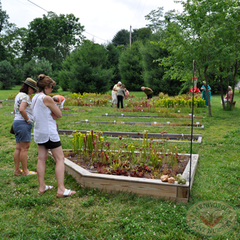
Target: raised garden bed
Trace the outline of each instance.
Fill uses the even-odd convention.
[[[164,139],[165,139],[170,142],[191,142],[191,135],[189,134],[178,134],[158,133],[148,133],[148,138],[153,138],[153,140]],[[106,136],[116,137],[123,136],[121,137],[135,138],[142,139],[143,137],[143,133],[129,132],[119,132],[103,131],[102,134]],[[202,135],[198,134],[193,134],[193,143],[201,143],[202,141]],[[74,132],[71,130],[58,130],[59,134],[63,134],[70,135]],[[85,134],[88,132],[85,130],[77,130],[77,132],[80,132]],[[94,131],[94,133],[97,133],[97,131]]]
[[[78,183],[85,187],[89,187],[96,188],[108,191],[123,191],[135,193],[141,195],[145,195],[164,198],[180,202],[188,202],[189,195],[189,191],[191,188],[196,170],[198,159],[198,154],[184,154],[184,156],[188,156],[191,160],[187,164],[182,174],[183,177],[187,180],[185,184],[179,184],[175,181],[174,183],[163,182],[159,179],[152,179],[146,178],[132,177],[117,175],[102,174],[98,173],[93,173],[88,170],[83,168],[67,158],[65,158],[65,168],[66,172],[74,177]],[[191,184],[190,181],[190,163],[191,165]],[[65,152],[69,153],[69,150],[65,150]]]
[[[160,115],[134,115],[118,114],[111,114],[105,113],[107,114],[103,114],[100,116],[107,117],[124,117],[137,118],[135,117],[140,118],[162,118],[162,116]],[[191,115],[180,115],[182,116],[178,117],[179,118],[191,118]],[[199,119],[204,118],[203,116],[194,116],[195,119]]]
[[[89,121],[87,118],[86,120],[82,120],[74,123],[80,123],[103,124],[125,124],[129,125],[146,126],[156,126],[161,127],[166,126],[183,127],[191,127],[191,123],[174,123],[168,122],[164,123],[152,122],[122,122],[124,121],[119,122],[114,120],[115,121]],[[197,122],[193,124],[193,128],[194,127],[201,129],[204,129],[204,125],[203,125],[199,122]]]

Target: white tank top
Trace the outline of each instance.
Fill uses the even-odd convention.
[[[48,107],[47,108],[43,102],[43,99],[47,96],[43,93],[38,93],[33,97],[32,101],[32,105],[34,118],[35,121],[34,126],[34,141],[37,143],[44,143],[50,140],[53,142],[57,142],[61,140],[60,139],[58,133],[56,124],[56,120],[53,119],[51,115],[51,111]]]

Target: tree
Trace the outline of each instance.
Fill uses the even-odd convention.
[[[73,92],[81,92],[79,93],[87,92],[91,92],[104,93],[108,91],[110,86],[110,82],[113,75],[113,69],[108,67],[108,54],[106,50],[103,45],[96,44],[88,40],[84,40],[81,46],[80,46],[66,58],[62,65],[62,69],[59,73],[60,84],[63,90],[69,89]]]
[[[111,43],[107,45],[106,48],[108,51],[108,59],[107,64],[109,69],[112,68],[113,70],[113,76],[110,83],[110,86],[114,86],[118,81],[121,81],[121,77],[118,66],[119,62],[119,60],[122,50],[117,47],[113,46],[115,45]]]
[[[1,32],[4,27],[4,26],[8,21],[9,17],[6,12],[7,11],[3,11],[2,9],[2,5],[0,1],[0,34]]]
[[[3,11],[2,8],[1,1],[0,4],[0,35],[5,26],[8,22],[8,18],[9,18],[7,14],[6,15],[6,11]],[[0,61],[6,60],[7,58],[7,53],[1,38],[1,34],[0,37]]]
[[[124,45],[126,47],[129,43],[129,36],[130,34],[128,30],[123,29],[117,32],[117,33],[112,40],[112,43],[116,46],[120,45]]]
[[[13,66],[7,61],[5,60],[0,62],[0,89],[11,89],[11,88],[14,84],[14,70]]]
[[[132,42],[136,41],[140,41],[145,42],[150,39],[150,38],[152,34],[152,32],[150,28],[142,28],[138,29],[133,29],[132,38]]]
[[[33,79],[37,80],[38,75],[40,74],[44,74],[50,76],[52,76],[52,65],[49,61],[44,58],[40,58],[42,59],[33,59],[28,62],[24,64],[23,69],[23,76],[25,80],[27,77],[31,77]]]
[[[70,55],[71,51],[80,44],[83,38],[82,31],[83,33],[84,27],[78,22],[79,18],[76,18],[73,14],[69,14],[65,16],[64,14],[57,15],[51,12],[49,12],[47,16],[43,14],[43,18],[37,18],[32,21],[29,25],[28,33],[24,42],[24,59],[29,60],[34,57],[42,58],[43,57],[53,64],[53,70],[60,68],[62,62],[66,57]]]
[[[226,77],[230,69],[234,69],[234,77],[236,73],[239,51],[239,40],[238,32],[240,19],[238,14],[239,2],[235,0],[223,1],[220,2],[216,0],[210,1],[205,1],[195,0],[193,1],[181,1],[184,8],[184,10],[182,14],[177,15],[173,22],[168,22],[166,29],[167,36],[159,42],[159,47],[166,47],[170,54],[165,58],[158,59],[160,63],[164,66],[169,76],[190,82],[192,70],[193,60],[196,62],[196,68],[198,76],[201,81],[205,80],[209,85],[209,72],[214,70],[218,75],[221,71],[217,69],[222,69],[221,75]],[[211,104],[208,106],[209,116],[212,116],[211,109]],[[227,66],[225,70],[221,67],[224,65]],[[209,101],[208,91],[207,93],[207,97]]]
[[[144,84],[142,73],[143,71],[142,60],[142,56],[139,50],[142,43],[138,41],[137,41],[133,43],[131,47],[127,47],[127,48],[121,55],[119,61],[119,68],[122,81],[126,86],[127,89],[131,91],[138,91]]]
[[[160,48],[156,43],[155,45],[152,41],[148,41],[143,45],[141,46],[140,51],[143,57],[143,66],[144,72],[143,70],[144,85],[149,86],[153,89],[154,93],[157,94],[160,92],[163,92],[169,95],[175,95],[179,94],[180,91],[182,87],[181,88],[181,84],[180,80],[172,79],[169,77],[163,76],[165,75],[165,71],[163,66],[159,66],[158,62],[154,60],[159,58],[163,58],[168,56],[168,52],[165,48]],[[157,37],[158,38],[159,37],[155,36],[155,41]]]

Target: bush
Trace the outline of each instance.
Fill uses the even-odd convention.
[[[7,61],[5,60],[0,62],[0,89],[11,89],[12,85],[13,87],[15,83],[14,74],[14,70],[13,66]]]

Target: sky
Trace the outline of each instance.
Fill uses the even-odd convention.
[[[88,39],[100,44],[106,44],[111,41],[118,31],[125,29],[129,31],[131,25],[133,30],[145,27],[150,22],[145,20],[145,16],[153,10],[157,10],[159,7],[163,7],[165,12],[175,9],[177,11],[182,11],[182,7],[180,3],[174,3],[174,0],[83,0],[15,0],[0,0],[2,4],[2,10],[7,12],[10,23],[15,23],[19,28],[23,27],[28,28],[28,24],[36,18],[42,18],[44,13],[46,16],[48,11],[55,12],[57,15],[62,14],[74,14],[75,17],[79,18],[79,22],[83,25],[85,30],[83,34]]]

